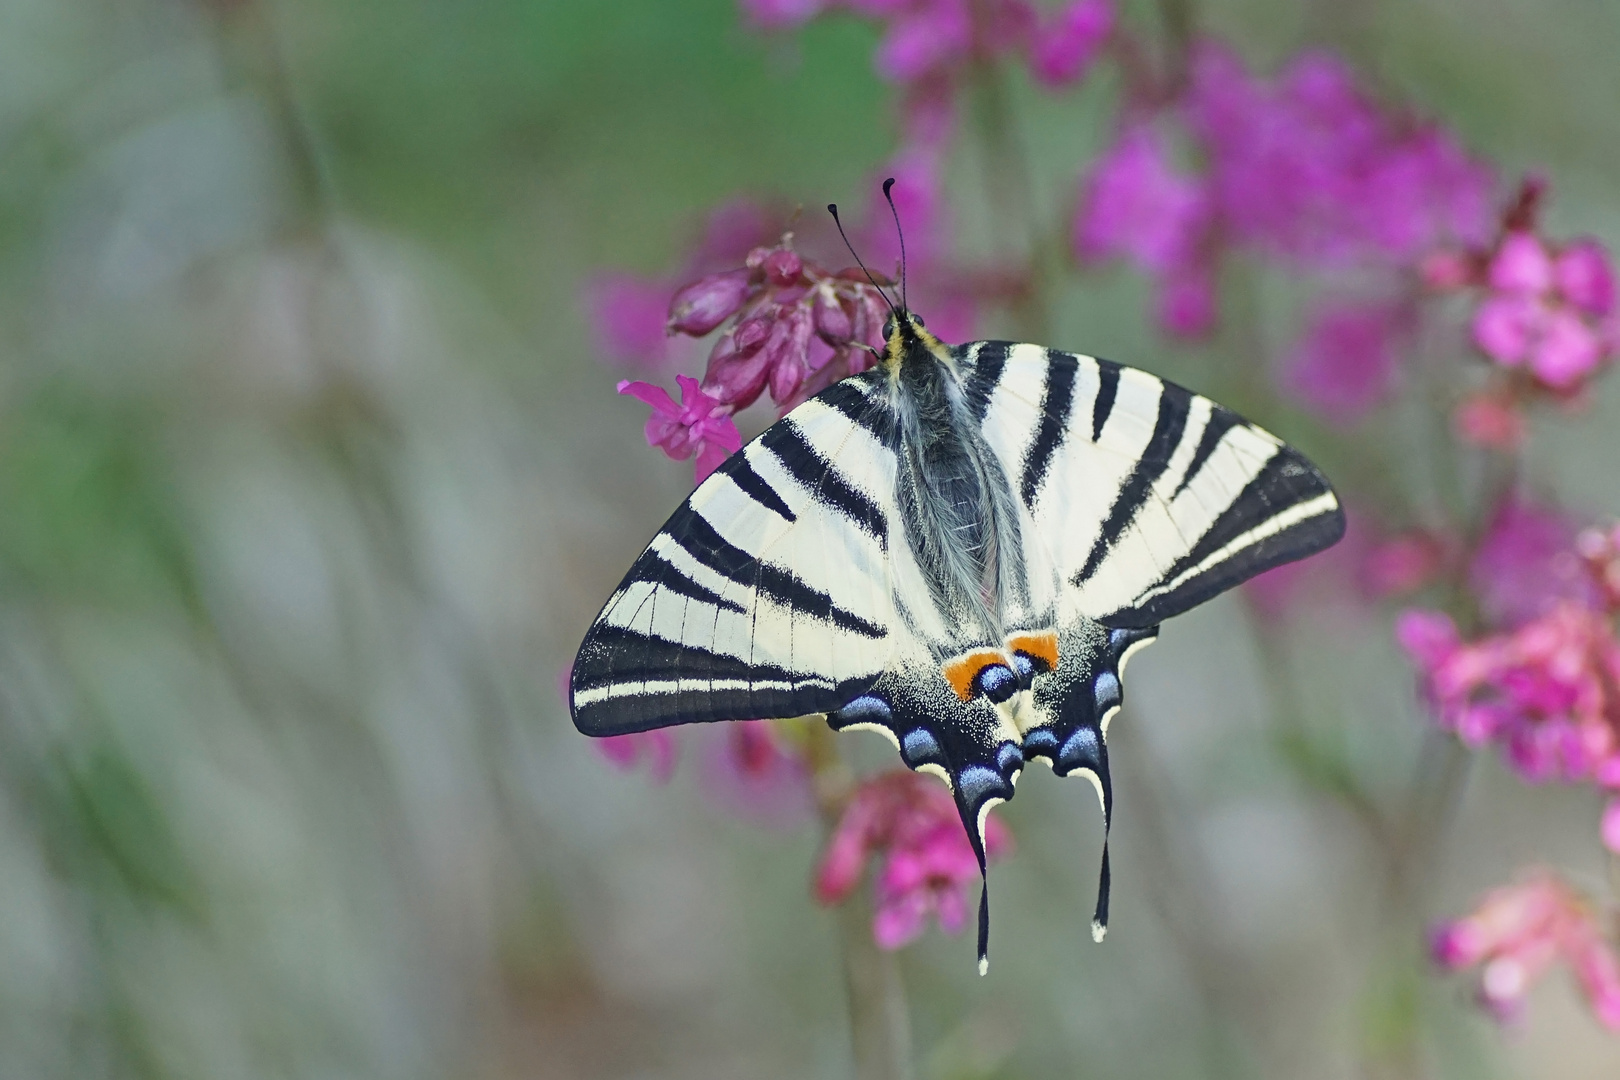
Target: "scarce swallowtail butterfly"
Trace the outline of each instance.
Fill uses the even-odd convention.
[[[1083,775],[1098,788],[1106,835],[1092,936],[1101,941],[1109,908],[1108,830],[1113,803],[1105,735],[1122,699],[1121,676],[1130,653],[1155,639],[1160,623],[1268,569],[1329,547],[1344,533],[1344,516],[1328,480],[1296,450],[1213,401],[1136,368],[1031,344],[989,341],[948,346],[900,303],[884,330],[886,345],[875,368],[835,383],[772,424],[701,483],[636,560],[589,630],[572,667],[572,720],[586,736],[612,736],[685,723],[824,715],[834,730],[875,729],[895,743],[905,764],[948,783],[984,876],[983,822],[991,807],[1010,798],[1026,761],[1043,760],[1060,776]],[[987,970],[987,881],[978,906],[978,967]]]

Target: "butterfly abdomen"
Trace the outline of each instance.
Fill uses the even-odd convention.
[[[900,431],[895,493],[906,532],[938,610],[952,614],[963,631],[998,641],[1003,634],[1006,606],[1024,592],[1022,549],[1015,498],[1006,476],[970,417],[955,367],[919,343],[906,351],[894,381],[892,406]]]

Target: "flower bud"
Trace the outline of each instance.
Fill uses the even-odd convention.
[[[741,308],[753,290],[749,282],[750,270],[741,269],[710,275],[679,290],[671,300],[669,312],[669,327],[671,331],[698,337],[708,334]]]
[[[844,342],[850,339],[852,331],[852,320],[832,291],[826,288],[817,291],[814,304],[814,318],[816,330],[829,342]]]
[[[777,286],[788,286],[797,282],[804,266],[798,255],[789,249],[783,247],[772,251],[765,257],[762,263],[768,283]]]

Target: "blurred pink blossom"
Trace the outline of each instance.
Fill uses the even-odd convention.
[[[1186,337],[1207,331],[1214,321],[1213,282],[1203,259],[1211,205],[1202,183],[1174,168],[1164,137],[1146,124],[1128,127],[1087,178],[1073,223],[1073,245],[1082,260],[1124,256],[1155,279],[1160,289],[1160,322],[1168,330]]]
[[[1355,423],[1392,394],[1398,370],[1399,347],[1411,318],[1400,304],[1376,303],[1357,306],[1327,308],[1316,313],[1304,338],[1296,348],[1282,379],[1285,388],[1300,402],[1340,425]]]
[[[1466,398],[1453,413],[1452,422],[1453,430],[1461,440],[1475,445],[1507,452],[1515,451],[1523,442],[1526,431],[1524,414],[1519,404],[1513,397],[1490,391],[1486,391]]]
[[[1331,55],[1309,51],[1297,57],[1272,81],[1251,77],[1235,54],[1222,45],[1205,41],[1195,54],[1185,108],[1188,125],[1210,158],[1210,179],[1220,216],[1234,239],[1320,266],[1370,259],[1407,262],[1449,241],[1482,242],[1490,227],[1492,175],[1468,157],[1446,132],[1383,111],[1359,89],[1349,68]]]
[[[1593,580],[1575,553],[1576,522],[1557,510],[1514,496],[1505,499],[1493,512],[1468,568],[1468,580],[1486,620],[1497,627],[1517,625],[1566,600],[1596,608],[1597,596]]]
[[[1544,385],[1556,391],[1572,391],[1613,354],[1615,342],[1610,317],[1614,312],[1614,278],[1607,252],[1594,240],[1579,240],[1556,252],[1529,230],[1512,230],[1503,238],[1487,266],[1487,296],[1474,315],[1473,340],[1486,355],[1505,368],[1525,368]]]
[[[1364,594],[1373,599],[1379,599],[1412,593],[1432,582],[1442,571],[1451,553],[1452,547],[1445,538],[1424,530],[1412,530],[1374,542],[1361,556],[1357,573],[1358,582]]]
[[[916,939],[925,929],[931,914],[947,933],[957,933],[964,927],[971,887],[979,877],[978,864],[949,791],[930,778],[910,771],[893,771],[868,780],[857,789],[826,846],[816,872],[814,895],[823,905],[841,902],[859,883],[871,854],[884,856],[875,884],[877,906],[873,924],[874,937],[881,948],[895,950]],[[1011,835],[999,819],[990,816],[985,822],[985,854],[993,860],[1011,851]]]
[[[1033,36],[1030,49],[1030,67],[1037,81],[1051,87],[1067,86],[1082,79],[1111,34],[1114,26],[1115,15],[1111,0],[1072,0]]]
[[[1559,960],[1571,966],[1591,1008],[1604,1027],[1620,1032],[1620,963],[1602,917],[1591,902],[1551,872],[1535,871],[1515,883],[1489,892],[1471,915],[1437,926],[1431,935],[1431,953],[1436,963],[1448,971],[1480,966],[1479,1001],[1500,1022],[1520,1018],[1528,991]]]
[[[1620,781],[1620,649],[1607,616],[1567,600],[1512,630],[1465,643],[1449,617],[1436,611],[1405,611],[1396,622],[1396,638],[1420,669],[1423,694],[1443,728],[1456,734],[1470,746],[1499,743],[1510,766],[1526,781]]]
[[[673,774],[676,760],[676,744],[672,733],[666,729],[657,729],[649,731],[594,739],[593,744],[602,756],[621,769],[632,769],[644,761],[650,766],[651,775],[659,782],[667,782]]]
[[[1620,611],[1620,523],[1605,528],[1593,527],[1582,530],[1576,539],[1576,551],[1585,564],[1602,607],[1609,612]]]
[[[705,793],[724,808],[761,826],[784,829],[802,825],[814,812],[809,769],[803,757],[783,739],[772,721],[736,721],[720,725],[701,762]]]
[[[673,287],[663,280],[622,273],[602,273],[590,280],[585,287],[584,298],[598,353],[603,357],[622,366],[656,369],[667,356],[667,314]]]
[[[676,379],[682,393],[682,403],[677,406],[666,390],[643,382],[620,381],[617,392],[631,395],[651,406],[653,411],[645,425],[645,437],[649,445],[661,448],[672,460],[684,460],[696,454],[696,481],[701,482],[731,454],[741,448],[741,437],[728,411],[719,400],[703,392],[697,380],[685,375],[677,375]]]

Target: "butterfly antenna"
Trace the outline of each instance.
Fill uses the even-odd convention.
[[[878,284],[873,276],[863,263],[850,242],[839,218],[838,210],[835,203],[828,203],[827,208],[834,220],[840,234],[852,256],[861,270],[865,273],[871,283],[888,305],[898,320],[899,313],[893,302]]]
[[[891,211],[896,227],[899,242],[901,258],[901,304],[903,309],[909,311],[909,305],[907,287],[906,258],[903,231],[892,195],[892,189],[896,182],[894,177],[890,177],[882,184],[882,189]]]

